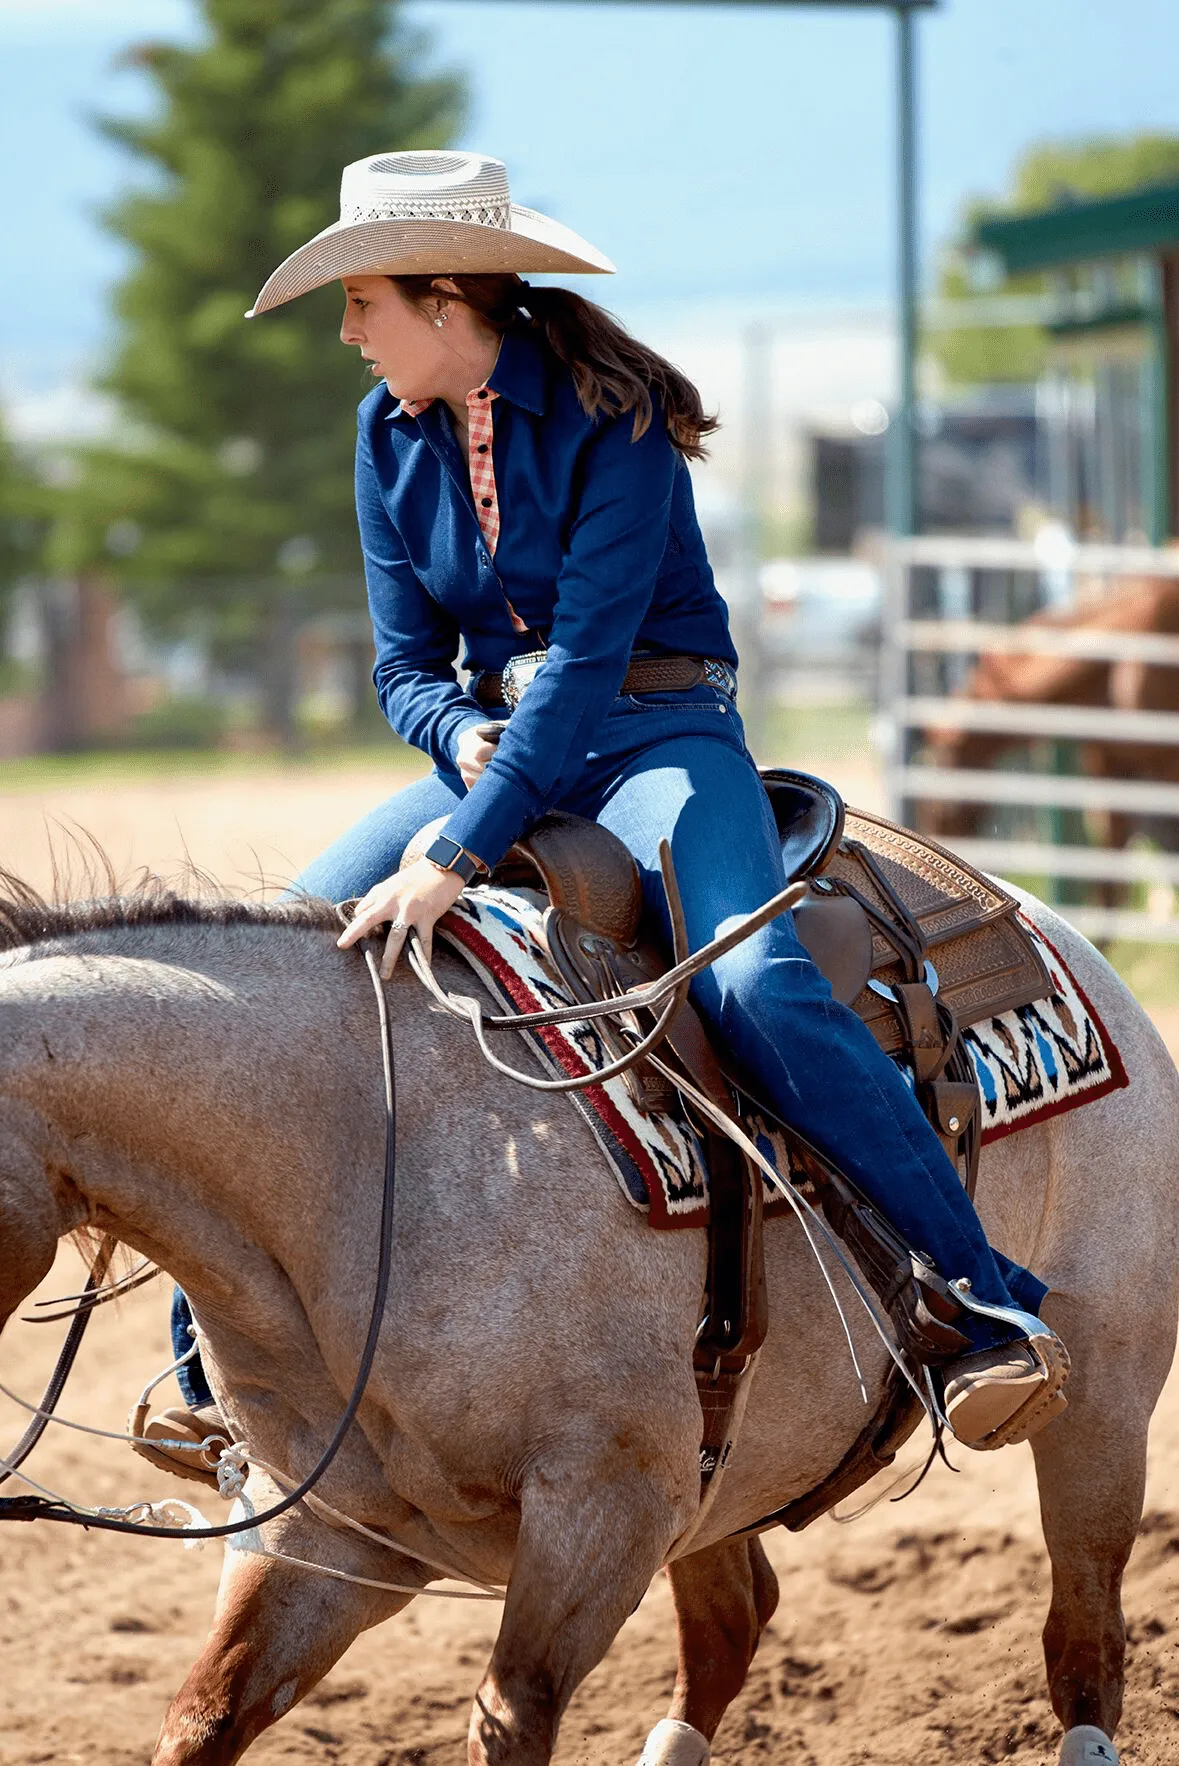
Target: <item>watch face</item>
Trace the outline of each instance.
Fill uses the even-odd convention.
[[[425,855],[431,861],[447,870],[453,870],[467,882],[474,873],[474,865],[459,843],[444,835],[439,835]]]

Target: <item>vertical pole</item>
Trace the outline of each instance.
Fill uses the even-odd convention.
[[[1156,366],[1158,399],[1155,430],[1157,495],[1154,534],[1156,545],[1179,535],[1179,253],[1170,253],[1162,259],[1157,273],[1159,312],[1156,331]]]
[[[741,543],[734,586],[737,604],[730,606],[734,639],[740,659],[741,709],[749,749],[758,759],[765,758],[769,739],[768,714],[769,660],[766,655],[761,578],[763,527],[768,510],[772,468],[772,332],[765,324],[755,323],[744,333],[744,353]]]
[[[888,525],[895,534],[912,535],[918,528],[917,432],[916,427],[917,281],[917,126],[916,111],[915,26],[912,7],[904,0],[896,0],[896,115],[899,399],[889,452]]]

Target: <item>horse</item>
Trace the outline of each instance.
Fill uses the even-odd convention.
[[[869,1416],[824,1282],[796,1220],[772,1219],[765,1233],[770,1322],[732,1459],[708,1509],[700,1509],[700,1412],[691,1357],[705,1275],[705,1233],[651,1231],[605,1170],[585,1122],[563,1098],[529,1092],[487,1069],[468,1037],[402,968],[385,989],[397,1079],[397,1179],[391,1284],[373,1368],[356,1423],[314,1494],[227,1549],[211,1634],[162,1721],[156,1766],[226,1766],[315,1686],[363,1629],[384,1622],[449,1573],[505,1594],[499,1634],[474,1699],[467,1743],[471,1766],[547,1766],[563,1711],[662,1566],[671,1580],[680,1660],[671,1708],[650,1733],[645,1766],[702,1766],[778,1601],[776,1580],[752,1526],[829,1473]],[[364,963],[334,946],[339,923],[327,904],[194,901],[154,890],[52,907],[17,889],[0,906],[0,1327],[47,1273],[62,1235],[100,1231],[159,1265],[189,1293],[214,1394],[250,1463],[241,1512],[258,1516],[316,1464],[351,1391],[373,1304],[385,1123],[376,1009]],[[1030,897],[1024,908],[1051,939],[1100,1013],[1130,1073],[1130,1085],[986,1147],[977,1202],[992,1241],[1051,1285],[1044,1312],[1073,1355],[1068,1410],[1032,1442],[1053,1581],[1044,1644],[1050,1700],[1064,1731],[1061,1761],[1114,1760],[1126,1650],[1120,1584],[1142,1513],[1147,1428],[1173,1354],[1179,1305],[1179,1076],[1149,1020],[1097,951]],[[832,1270],[873,1404],[887,1357],[838,1267]],[[473,977],[440,952],[441,979],[470,991]]]
[[[976,702],[1116,708],[1122,711],[1179,711],[1179,666],[1154,663],[1043,655],[1036,653],[982,653],[956,697]],[[1169,578],[1127,578],[1102,599],[1086,598],[1077,608],[1042,610],[1022,623],[1031,629],[1092,630],[1134,634],[1179,635],[1179,581]],[[1076,745],[1079,768],[1087,777],[1179,783],[1179,747],[1162,743],[1089,738]],[[1005,754],[1029,744],[1027,736],[947,728],[928,732],[923,749],[929,763],[944,768],[992,769]],[[929,803],[919,807],[920,829],[947,840],[979,834],[989,813],[983,805],[963,802]],[[1107,846],[1124,849],[1136,833],[1145,833],[1171,850],[1176,844],[1176,819],[1117,811],[1108,813],[1102,839]],[[1112,905],[1119,892],[1104,891]]]

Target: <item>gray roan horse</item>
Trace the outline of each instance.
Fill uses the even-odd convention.
[[[508,1588],[498,1640],[472,1709],[470,1761],[537,1766],[549,1760],[563,1708],[666,1562],[680,1630],[680,1671],[670,1715],[648,1746],[646,1760],[698,1766],[745,1674],[778,1592],[760,1544],[729,1536],[817,1483],[857,1435],[866,1413],[829,1299],[796,1223],[777,1219],[766,1230],[772,1320],[734,1458],[705,1527],[676,1555],[697,1508],[700,1416],[690,1363],[704,1276],[703,1233],[653,1234],[621,1197],[576,1111],[490,1073],[462,1027],[435,1010],[404,969],[387,989],[397,1058],[398,1174],[393,1282],[379,1352],[357,1424],[319,1490],[326,1504],[400,1545],[381,1544],[303,1504],[266,1528],[268,1548],[377,1582],[419,1589],[442,1569]],[[17,902],[0,911],[0,1322],[49,1271],[60,1236],[90,1223],[160,1264],[190,1293],[220,1406],[255,1461],[246,1496],[260,1509],[281,1494],[256,1461],[295,1481],[312,1467],[338,1419],[354,1377],[372,1302],[384,1126],[375,1004],[363,963],[334,949],[336,919],[321,903],[276,910],[146,898],[55,910]],[[1099,955],[1045,909],[1031,906],[1103,1016],[1131,1073],[1130,1087],[995,1144],[982,1157],[978,1204],[992,1240],[1052,1284],[1046,1313],[1073,1353],[1069,1410],[1033,1443],[1054,1587],[1044,1638],[1051,1700],[1067,1736],[1062,1760],[1094,1759],[1094,1729],[1113,1735],[1124,1691],[1120,1579],[1141,1518],[1147,1427],[1174,1351],[1179,1273],[1179,1077],[1147,1018]],[[164,1719],[156,1759],[170,1766],[227,1763],[313,1687],[358,1634],[413,1599],[236,1549],[228,1552],[212,1636]],[[879,1379],[884,1352],[849,1304],[864,1369]]]

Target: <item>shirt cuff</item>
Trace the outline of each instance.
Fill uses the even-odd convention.
[[[442,746],[453,767],[457,767],[457,752],[459,742],[467,729],[489,720],[489,714],[481,710],[471,711],[461,705],[452,713]]]
[[[536,820],[539,812],[530,797],[519,791],[511,780],[486,772],[451,813],[441,832],[477,856],[490,868],[494,868],[510,847]]]

